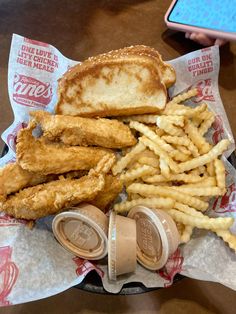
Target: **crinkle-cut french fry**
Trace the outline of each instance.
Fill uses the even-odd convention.
[[[126,168],[130,170],[132,169],[136,169],[141,167],[142,165],[142,164],[136,161],[135,161],[131,163],[126,167]]]
[[[201,118],[201,121],[209,119],[213,114],[214,116],[214,113],[208,110],[210,109],[206,108],[207,109],[199,113],[198,114],[197,116],[200,120]]]
[[[100,174],[107,174],[110,170],[116,161],[116,159],[115,155],[109,156],[111,155],[105,155],[98,163],[95,168],[90,170],[89,174],[95,174],[95,173],[99,175]]]
[[[216,158],[220,155],[227,149],[230,144],[230,141],[227,139],[223,139],[214,146],[209,152],[205,154],[188,161],[180,163],[178,166],[179,168],[179,172],[184,172],[198,167],[206,164],[210,162]]]
[[[138,131],[144,135],[155,143],[159,146],[161,146],[162,150],[169,152],[174,150],[172,146],[168,144],[159,136],[148,127],[141,123],[135,121],[131,121],[133,122],[130,122],[130,128],[132,128]]]
[[[173,136],[183,136],[184,134],[183,130],[182,129],[175,126],[173,124],[169,119],[164,116],[159,116],[156,121],[157,126],[162,129],[167,133]]]
[[[207,177],[208,175],[208,173],[206,174],[206,170],[205,166],[200,166],[190,171],[189,173],[195,175],[200,175],[205,174]]]
[[[176,146],[177,150],[178,150],[182,153],[188,156],[190,156],[192,154],[185,146],[177,145]]]
[[[177,161],[183,161],[181,162],[188,160],[189,158],[189,156],[183,153],[178,150],[175,150],[169,153],[170,158],[171,157]]]
[[[123,117],[117,118],[120,120],[124,122],[137,121],[142,123],[151,124],[155,124],[156,122],[156,118],[160,115],[149,114],[145,114],[147,115],[134,115]]]
[[[236,253],[236,235],[232,234],[229,230],[215,230],[214,232],[220,237],[228,244],[230,248],[234,250]]]
[[[137,154],[145,150],[146,148],[144,144],[140,142],[138,142],[132,149],[131,151],[124,156],[119,160],[117,162],[112,168],[112,171],[113,175],[117,175],[117,174],[122,172],[126,167],[133,159],[136,155]]]
[[[209,217],[204,215],[203,216],[202,212],[196,210],[196,209],[189,206],[188,205],[177,202],[175,202],[174,207],[174,209],[176,209],[187,214],[191,216],[198,217]]]
[[[193,232],[194,227],[192,226],[186,225],[183,230],[180,236],[180,243],[183,244],[189,242],[192,234]]]
[[[193,88],[186,92],[180,94],[172,98],[171,103],[175,103],[177,104],[185,101],[197,95],[198,93],[198,92],[197,88]]]
[[[131,193],[129,194],[128,195],[128,201],[129,201],[141,198],[141,196],[139,194]]]
[[[209,116],[209,118],[205,120],[201,123],[201,124],[199,128],[199,133],[203,136],[208,130],[211,126],[215,120],[215,117],[213,113]]]
[[[157,198],[138,198],[131,201],[127,201],[117,204],[115,204],[114,209],[116,212],[121,213],[127,212],[133,207],[139,205],[143,205],[156,209],[160,208],[164,209],[168,209],[172,208],[174,204],[174,200],[170,198],[161,198],[155,197]]]
[[[180,181],[190,183],[197,182],[202,182],[203,178],[201,176],[197,175],[186,174],[182,173],[184,174],[170,174],[169,178],[167,178],[160,174],[161,175],[156,175],[147,177],[143,179],[145,182],[152,183],[156,182],[173,181]],[[198,183],[200,184],[202,183]]]
[[[204,154],[210,151],[211,147],[211,146],[199,132],[197,128],[195,127],[191,121],[187,121],[185,125],[185,132],[187,133],[189,137],[199,150],[200,154]]]
[[[149,157],[144,157],[146,156],[139,158],[138,161],[140,164],[143,164],[151,166],[155,168],[159,168],[160,163],[158,158],[156,157],[157,158]]]
[[[165,178],[169,178],[170,174],[170,169],[164,158],[160,158],[160,167],[161,173]]]
[[[170,157],[166,151],[165,151],[158,145],[156,143],[149,139],[143,136],[140,140],[144,145],[150,149],[157,155],[161,158],[163,158],[167,163],[170,168],[173,172],[178,173],[179,171],[177,163]]]
[[[163,139],[168,143],[178,145],[182,145],[188,147],[189,150],[193,155],[195,157],[199,156],[198,148],[194,145],[192,141],[186,136],[180,137],[177,136],[163,135],[162,138]]]
[[[173,115],[170,116],[169,114],[168,116],[166,115],[164,115],[160,116],[168,120],[173,124],[177,126],[184,127],[184,116],[176,115],[177,116]],[[159,117],[158,115],[157,118]]]
[[[158,135],[160,137],[164,135],[165,134],[164,130],[161,129],[156,126],[155,132],[157,136]]]
[[[138,193],[143,196],[150,197],[158,195],[163,197],[167,197],[172,198],[177,201],[184,204],[188,205],[197,209],[197,210],[204,211],[208,208],[208,203],[202,201],[195,197],[193,197],[185,193],[174,190],[172,187],[167,187],[159,186],[144,184],[137,183],[133,183],[128,187],[127,192],[130,193]]]
[[[215,167],[215,171],[216,175],[217,186],[223,190],[225,190],[226,182],[226,174],[224,165],[222,161],[218,159],[215,159],[214,163]]]
[[[215,176],[215,168],[214,161],[212,161],[206,164],[207,172],[209,175],[210,176],[212,177]]]
[[[207,106],[206,104],[202,104],[194,108],[192,108],[182,105],[175,104],[173,105],[169,104],[169,105],[167,104],[165,109],[162,113],[162,114],[169,115],[182,115],[186,117],[191,118],[197,115],[203,111],[206,110]]]
[[[176,187],[172,187],[172,189],[185,193],[192,196],[217,196],[224,195],[225,193],[225,191],[218,187],[190,187],[174,186]]]
[[[120,176],[120,180],[123,182],[133,181],[134,180],[143,177],[141,176],[146,176],[155,173],[155,168],[152,167],[147,165],[142,165],[141,167],[134,169],[129,170],[124,173],[123,172]]]
[[[203,229],[211,230],[214,231],[219,229],[224,230],[225,230],[229,229],[232,225],[234,221],[234,219],[230,217],[224,217],[210,218],[206,216],[204,217],[195,217],[178,211],[174,209],[167,209],[168,214],[170,214],[174,220],[180,222],[184,224]]]
[[[176,226],[179,233],[181,235],[184,230],[185,226],[185,225],[179,222],[176,222]]]
[[[206,177],[202,176],[204,177],[197,176],[201,178],[201,180],[198,180],[200,181],[194,183],[182,184],[181,187],[186,187],[190,188],[199,187],[216,187],[216,178],[214,177]]]

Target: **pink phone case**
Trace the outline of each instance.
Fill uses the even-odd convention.
[[[236,40],[236,34],[231,33],[227,32],[224,32],[198,27],[187,25],[176,23],[168,21],[169,14],[170,14],[175,4],[178,0],[173,0],[168,10],[165,15],[165,22],[168,27],[168,28],[191,33],[193,32],[198,33],[203,33],[213,38],[219,38],[231,40]]]

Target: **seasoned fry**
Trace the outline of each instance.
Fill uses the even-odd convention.
[[[164,158],[160,158],[160,167],[161,173],[165,178],[169,178],[170,174],[170,169],[167,163],[166,163]]]
[[[183,136],[184,134],[183,130],[182,129],[175,126],[172,123],[168,118],[165,118],[165,116],[159,116],[156,121],[157,126],[162,129],[167,133],[173,136]]]
[[[120,180],[123,182],[134,181],[134,180],[142,177],[145,176],[155,173],[156,169],[152,167],[147,165],[142,165],[141,167],[134,169],[129,170],[124,173],[123,172],[120,176]]]
[[[225,186],[226,188],[225,183],[226,180],[225,175],[225,169],[224,165],[222,161],[218,159],[215,159],[214,163],[216,176],[217,186],[224,191],[225,191]]]
[[[203,177],[205,176],[201,177],[196,175],[196,177],[200,177],[202,179],[197,182],[196,181],[192,183],[184,184],[183,184],[179,187],[186,187],[190,188],[201,187],[216,187],[216,178],[214,177]],[[195,178],[195,175],[188,174],[190,175],[188,176],[194,176]]]
[[[172,208],[174,205],[174,200],[170,198],[157,198],[159,197],[151,198],[142,198],[138,197],[140,198],[134,199],[131,201],[127,201],[117,204],[115,204],[114,209],[117,213],[122,213],[127,212],[133,207],[139,205],[143,205],[147,206],[151,208],[159,208],[163,209]]]
[[[156,118],[160,115],[149,114],[145,114],[147,115],[134,115],[130,116],[120,117],[118,119],[125,122],[136,121],[143,123],[150,124],[156,124]]]
[[[185,174],[183,173],[181,174],[170,174],[168,178],[167,178],[162,175],[155,175],[147,177],[143,179],[144,181],[150,183],[168,181],[174,181],[191,182],[202,182],[203,180],[203,178],[198,175]]]
[[[198,217],[205,217],[209,218],[209,217],[202,214],[202,212],[198,211],[197,210],[193,208],[188,206],[188,205],[177,202],[175,202],[174,207],[174,209],[176,209],[182,212],[191,216]]]
[[[202,229],[212,230],[214,231],[219,229],[224,230],[226,230],[232,226],[234,219],[230,217],[221,217],[213,218],[205,217],[203,218],[190,216],[186,214],[173,209],[169,209],[171,210],[167,210],[174,220],[182,223],[186,225],[188,225]]]
[[[171,169],[173,171],[176,173],[180,172],[179,171],[177,163],[163,150],[155,143],[147,138],[146,137],[142,137],[140,140],[140,142],[141,142],[154,152],[157,155],[161,158],[162,158],[166,161],[168,165]]]
[[[211,145],[207,142],[206,141],[204,137],[202,137],[198,130],[191,122],[192,121],[187,121],[185,125],[185,131],[188,135],[189,137],[199,150],[200,154],[204,154],[208,152],[211,148]]]
[[[191,154],[191,153],[185,146],[177,145],[176,144],[177,150],[178,150],[182,153],[188,156],[188,158]]]
[[[209,116],[205,119],[204,120],[201,124],[199,129],[199,133],[203,136],[206,133],[213,123],[215,119],[215,117],[213,113],[209,112]]]
[[[136,154],[140,153],[146,149],[145,145],[141,142],[139,140],[138,144],[131,149],[131,151],[124,156],[119,160],[117,162],[112,168],[112,171],[113,175],[117,175],[117,174],[122,172],[126,167],[136,156]]]
[[[177,104],[185,101],[197,95],[198,93],[197,89],[195,87],[194,89],[190,89],[189,91],[182,93],[174,97],[171,101],[171,103],[175,103]]]
[[[228,244],[231,249],[233,249],[236,253],[236,236],[229,231],[227,230],[214,230],[215,233],[220,237]]]
[[[159,168],[160,163],[158,158],[156,156],[155,158],[151,157],[147,157],[143,156],[145,157],[140,157],[138,160],[139,163],[142,164],[148,165],[155,168]]]
[[[218,187],[187,187],[179,186],[177,187],[172,187],[174,190],[186,193],[187,194],[193,196],[217,196],[225,194],[225,190],[222,191],[222,189]]]
[[[130,122],[130,128],[133,128],[141,133],[158,145],[161,146],[164,151],[169,152],[173,150],[174,150],[172,146],[168,144],[160,137],[148,127],[143,124],[142,124],[138,122]]]
[[[186,136],[181,137],[175,136],[165,135],[161,137],[168,143],[174,144],[177,145],[182,145],[188,147],[189,150],[193,155],[195,157],[199,156],[198,148],[194,145],[192,141]]]
[[[188,160],[189,158],[189,156],[183,153],[178,150],[175,150],[169,153],[170,158],[171,157],[177,161],[183,161],[181,162]]]
[[[205,154],[188,161],[181,163],[178,165],[179,169],[179,172],[184,172],[198,167],[206,164],[210,162],[216,158],[224,152],[228,147],[230,143],[231,142],[227,139],[223,139],[212,148],[209,152]]]
[[[171,187],[156,186],[152,185],[137,183],[133,183],[127,188],[127,192],[130,193],[137,193],[143,196],[148,197],[154,196],[158,195],[164,197],[168,197],[174,199],[174,200],[179,202],[190,206],[202,211],[206,210],[209,204],[203,201],[202,201],[195,197],[189,196],[188,194],[181,192],[175,190]]]
[[[207,172],[209,175],[209,176],[213,176],[211,177],[215,176],[215,168],[214,161],[212,161],[206,164]]]
[[[181,244],[189,242],[190,239],[193,232],[194,227],[192,226],[187,225],[185,226],[184,227],[184,228],[180,236],[180,243],[183,243]]]

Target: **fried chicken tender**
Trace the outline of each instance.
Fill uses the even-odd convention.
[[[30,122],[28,128],[20,130],[18,134],[16,151],[17,153],[17,160],[21,167],[29,171],[41,173],[45,175],[50,173],[56,174],[63,173],[75,170],[88,170],[96,166],[99,161],[105,156],[114,156],[113,152],[103,148],[91,147],[81,147],[79,146],[71,147],[61,143],[56,143],[45,140],[44,137],[36,138],[32,135],[32,131],[35,127],[35,123]]]
[[[76,205],[81,202],[86,200],[87,201],[92,200],[97,194],[97,193],[103,189],[105,183],[104,179],[104,175],[89,175],[76,179],[63,179],[50,182],[27,188],[13,195],[8,197],[6,201],[2,204],[0,209],[8,214],[17,218],[33,220],[49,215],[55,214],[63,210],[64,208]]]
[[[11,163],[0,169],[0,197],[4,199],[6,196],[10,194],[18,191],[23,188],[36,185],[42,183],[50,181],[56,178],[56,175],[45,175],[28,171],[21,168],[18,163]]]
[[[137,141],[136,140],[128,126],[121,122],[116,120],[88,118],[76,117],[60,115],[52,115],[44,111],[32,111],[30,114],[37,123],[40,124],[46,138],[50,140],[59,140],[66,144],[70,145],[93,146],[93,145],[108,148],[120,148],[135,145]]]
[[[105,178],[105,183],[104,187],[90,203],[95,206],[104,211],[108,210],[111,204],[116,198],[122,190],[123,185],[119,178],[111,175],[106,175]]]

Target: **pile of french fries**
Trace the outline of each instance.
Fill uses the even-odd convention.
[[[210,197],[223,196],[226,191],[225,167],[220,157],[230,144],[229,139],[223,139],[214,146],[208,142],[204,136],[214,121],[214,115],[204,103],[192,108],[184,104],[185,101],[197,95],[197,90],[193,89],[174,98],[169,102],[164,110],[157,115],[138,115],[122,118],[137,134],[138,142],[134,147],[124,150],[123,154],[113,167],[112,171],[114,175],[119,175],[125,185],[128,196],[127,200],[115,205],[114,210],[120,214],[126,214],[133,206],[140,205],[166,210],[176,223],[181,237],[181,244],[189,241],[195,227],[213,231],[225,241],[230,247],[236,251],[236,237],[229,230],[235,220],[231,217],[223,217],[211,218],[203,213],[208,209]]]

